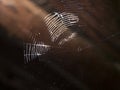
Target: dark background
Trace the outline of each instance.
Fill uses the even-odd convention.
[[[93,90],[120,90],[119,84],[120,84],[117,80],[117,79],[120,80],[119,78],[120,72],[119,72],[120,68],[119,63],[119,57],[115,62],[118,66],[118,68],[119,70],[114,70],[118,72],[113,72],[116,77],[117,75],[116,79],[109,79],[105,82],[111,82],[101,87],[101,85],[95,86],[93,85],[90,87],[87,82],[87,84],[83,84],[83,82],[82,81],[78,81],[71,75],[68,72],[64,71],[64,67],[63,69],[58,68],[56,63],[50,62],[48,62],[48,58],[45,57],[47,56],[43,56],[41,61],[40,61],[37,59],[26,64],[24,62],[24,57],[23,52],[24,48],[23,41],[20,40],[15,37],[9,37],[7,33],[5,30],[6,28],[1,25],[0,26],[0,89],[3,90],[88,90],[86,89]],[[118,32],[119,32],[120,26],[119,28],[120,18],[120,6],[119,4],[120,2],[116,0],[105,0],[109,2],[110,2],[110,7],[112,8],[116,22],[118,30]],[[120,48],[119,44],[115,43],[112,44],[115,44],[115,47],[118,46],[116,50],[117,50],[118,53],[120,53],[119,50]],[[119,41],[120,39],[120,34],[118,33],[118,35],[116,36]],[[62,0],[56,0],[59,2]],[[42,6],[45,8],[48,6]],[[113,63],[114,63],[114,58],[112,62]],[[95,2],[95,0],[90,0],[93,1]],[[59,8],[58,6],[58,8],[57,11]],[[50,57],[49,60],[51,59]]]

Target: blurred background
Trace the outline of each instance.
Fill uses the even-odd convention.
[[[94,47],[83,50],[80,54],[74,55],[67,53],[63,55],[60,52],[60,56],[54,56],[57,54],[51,53],[47,53],[39,58],[42,59],[37,58],[29,63],[25,63],[24,56],[24,41],[20,39],[15,36],[9,36],[7,31],[7,27],[3,26],[0,22],[0,89],[3,90],[59,90],[120,90],[120,24],[120,4],[119,0],[73,0],[30,0],[37,6],[41,6],[45,10],[50,13],[55,12],[68,12],[73,13],[79,17],[80,21],[75,26],[70,27],[70,31],[78,33],[78,36],[83,38],[93,44]],[[94,50],[96,54],[90,54],[94,52]]]

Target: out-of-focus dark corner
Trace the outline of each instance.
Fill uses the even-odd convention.
[[[5,27],[0,24],[0,90],[103,90],[107,90],[106,87],[112,87],[111,89],[109,88],[109,90],[118,90],[118,86],[117,88],[117,89],[113,87],[111,86],[107,86],[108,84],[107,84],[104,89],[104,85],[101,89],[96,86],[94,89],[94,85],[90,84],[93,86],[88,86],[90,83],[86,81],[85,81],[84,85],[81,80],[80,83],[78,79],[78,81],[72,76],[69,75],[71,74],[66,72],[62,69],[59,69],[56,64],[50,62],[46,63],[45,60],[44,60],[40,62],[36,60],[34,62],[30,62],[26,64],[24,62],[24,45],[23,41],[13,36],[9,36],[9,35]],[[116,21],[119,27],[118,30],[119,28],[120,30],[120,1],[118,0],[111,0],[111,7],[113,7],[114,16],[116,16]],[[86,73],[86,78],[86,79],[93,76],[90,75],[87,75],[89,73]],[[90,1],[94,2],[97,0],[85,0],[90,2]],[[106,78],[105,82],[108,82],[110,81],[107,79]],[[109,82],[116,81],[114,79]],[[64,0],[56,0],[59,1],[66,1]],[[115,87],[114,83],[109,84],[111,85],[114,85]],[[120,66],[118,66],[118,67],[120,71]],[[105,73],[101,73],[101,77],[103,74]],[[119,63],[120,63],[120,61],[116,61]],[[115,72],[116,74],[120,72]],[[119,75],[115,75],[119,77],[120,73]],[[81,69],[79,70],[83,70],[85,69]],[[101,84],[100,82],[97,84]],[[67,60],[68,62],[69,63],[69,60]],[[93,82],[97,82],[97,79],[96,81]],[[120,84],[120,83],[115,83],[118,84]],[[54,0],[51,1],[54,2]],[[67,66],[68,68],[69,66],[69,65]],[[83,71],[82,71],[83,73],[85,72]],[[78,78],[80,77],[78,76],[77,76]],[[120,36],[119,39],[120,41]],[[47,58],[42,58],[45,59]],[[120,65],[120,64],[116,64],[119,65]],[[58,2],[57,4],[59,4]],[[94,64],[93,62],[92,64]],[[76,66],[72,66],[74,67]],[[70,68],[72,68],[71,66]],[[117,86],[119,85],[115,85]],[[84,66],[84,63],[83,64]],[[76,67],[77,69],[77,66]],[[57,69],[54,69],[55,68]],[[82,75],[81,76],[82,78]],[[92,79],[91,80],[92,82]]]

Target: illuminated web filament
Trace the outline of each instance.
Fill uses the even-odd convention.
[[[50,50],[50,46],[48,45],[43,44],[45,43],[33,43],[35,44],[29,43],[27,43],[25,44],[24,57],[27,63],[32,60],[33,60],[38,57],[44,54],[49,50]]]
[[[60,13],[55,12],[52,16],[52,14],[48,14],[44,19],[46,24],[48,28],[48,30],[50,34],[51,38],[53,42],[57,40],[58,37],[66,31],[67,31],[68,27],[73,25],[79,21],[79,18],[73,14],[72,13],[68,13],[64,12],[59,14]]]

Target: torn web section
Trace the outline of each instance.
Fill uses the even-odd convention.
[[[60,55],[61,56],[62,56],[64,52],[64,56],[66,55],[65,52],[71,53],[78,52],[79,52],[89,47],[89,44],[85,42],[87,41],[85,40],[84,40],[78,36],[77,37],[77,33],[73,32],[72,33],[69,27],[75,25],[77,22],[78,24],[79,19],[78,17],[71,13],[65,13],[67,12],[60,13],[56,12],[52,14],[51,13],[47,15],[44,19],[44,21],[48,30],[48,32],[50,36],[51,39],[48,40],[51,40],[52,44],[48,44],[44,43],[44,39],[42,40],[40,36],[43,32],[41,33],[37,32],[37,33],[31,35],[30,38],[32,42],[33,43],[25,43],[25,48],[24,52],[25,62],[27,63],[43,55],[44,55],[49,51],[53,53],[54,54],[50,54],[52,55],[56,54],[56,53]]]

